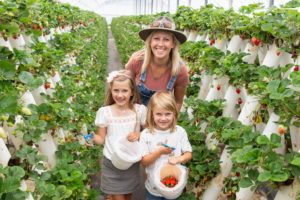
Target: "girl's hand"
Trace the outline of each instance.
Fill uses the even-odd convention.
[[[163,153],[164,154],[168,154],[172,153],[173,150],[170,148],[162,146],[162,148],[161,146],[158,150],[162,156]]]
[[[133,53],[129,60],[133,60],[131,59],[138,60],[143,60],[144,58],[145,50],[143,49],[144,50],[140,50]]]
[[[178,157],[172,156],[173,157],[169,157],[168,161],[169,163],[174,165],[179,164],[183,161],[182,160],[181,156]]]
[[[138,141],[140,136],[140,132],[132,132],[127,135],[127,140],[131,142],[133,142]]]

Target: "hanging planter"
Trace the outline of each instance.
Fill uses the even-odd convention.
[[[254,193],[254,189],[253,192],[250,188],[252,187],[249,187],[245,188],[240,188],[238,192],[236,194],[236,200],[252,200],[253,195]]]
[[[7,165],[11,157],[11,155],[8,149],[5,144],[4,140],[1,137],[0,140],[0,164],[4,166],[8,166]]]
[[[52,95],[55,91],[54,87],[55,89],[55,84],[53,83],[52,78],[48,78],[46,84],[45,82],[46,87],[45,85],[46,93],[46,94],[52,96]]]
[[[20,131],[16,131],[17,124],[20,123],[21,120],[17,121],[19,117],[20,118],[22,117],[20,116],[16,116],[15,119],[16,117],[15,124],[12,126],[8,126],[8,125],[5,121],[4,126],[4,128],[8,135],[9,140],[13,143],[14,147],[18,150],[23,143],[23,135]]]
[[[183,33],[185,34],[188,39],[190,32],[190,30],[186,29],[184,29]]]
[[[292,147],[293,151],[298,152],[300,149],[300,128],[293,125],[290,125],[289,129],[291,138]],[[293,118],[291,122],[291,124],[292,124],[297,121],[296,118]]]
[[[225,96],[226,104],[223,110],[223,116],[227,117],[231,117],[237,119],[239,113],[238,108],[242,108],[246,99],[246,92],[245,88],[237,88],[230,85],[227,90],[225,94]]]
[[[257,97],[248,95],[245,103],[238,118],[238,119],[242,124],[247,125],[252,125],[253,123],[253,118],[255,111],[257,111],[260,105],[259,104],[259,99]]]
[[[214,42],[213,46],[220,50],[224,52],[226,52],[226,50],[228,42],[226,39],[216,39],[215,44]]]
[[[209,87],[213,78],[213,76],[211,75],[209,75],[204,72],[204,73],[201,74],[201,84],[200,89],[198,94],[198,98],[204,100],[206,97],[210,88],[211,87]]]
[[[297,199],[297,194],[299,193],[300,189],[300,184],[298,180],[296,178],[292,184],[293,185],[287,186],[283,186],[279,187],[278,191],[274,199],[275,200],[293,200]]]
[[[282,55],[281,51],[278,49],[275,43],[271,44],[273,45],[269,45],[269,48],[263,60],[262,65],[265,65],[269,67],[277,68],[279,66],[281,57]]]
[[[45,35],[44,34],[44,38],[47,43],[49,43],[47,42],[51,40],[51,35],[49,34]]]
[[[249,43],[247,43],[245,48],[244,51],[246,53],[250,55],[246,55],[243,59],[243,61],[249,64],[253,64],[254,63],[256,58],[258,54],[258,51],[259,47],[257,46],[252,45],[249,41]]]
[[[33,44],[34,42],[32,39],[32,35],[29,35],[23,34],[23,37],[25,41],[27,47],[28,46],[29,46]]]
[[[43,35],[42,35],[38,37],[38,41],[42,43],[46,43],[46,41]]]
[[[60,75],[58,71],[55,71],[53,76],[51,78],[54,84],[55,84],[61,81],[61,79]]]
[[[223,177],[228,177],[229,173],[230,174],[232,167],[233,164],[230,158],[230,154],[228,148],[228,146],[224,146],[226,147],[224,148],[220,158],[220,163],[221,161],[220,165],[221,171]]]
[[[12,50],[12,48],[8,40],[3,38],[3,37],[0,36],[0,46],[2,46],[7,47],[11,52]]]
[[[193,42],[196,41],[197,35],[198,37],[198,32],[195,30],[191,30],[189,35],[188,40],[189,41]]]
[[[50,133],[49,132],[44,134],[43,133],[41,141],[38,144],[39,147],[38,148],[41,153],[42,154],[48,157],[48,163],[50,164],[50,168],[54,167],[56,163],[56,160],[55,153],[57,150],[57,148],[52,137]]]
[[[238,35],[234,35],[231,39],[229,43],[228,44],[227,50],[228,50],[232,53],[236,53],[240,51],[242,43],[243,43],[243,39]]]
[[[212,81],[211,87],[209,91],[205,100],[207,101],[211,101],[217,99],[223,99],[225,95],[226,90],[227,90],[229,78],[227,77],[215,77]]]
[[[22,105],[26,107],[30,104],[32,104],[36,105],[35,99],[34,98],[32,94],[28,89],[22,96],[20,100]]]
[[[212,179],[207,188],[204,192],[202,197],[201,199],[217,200],[222,190],[223,186],[223,182],[224,178],[221,173],[216,176],[216,177]]]
[[[205,41],[207,36],[207,33],[202,34],[204,35],[197,35],[196,41]]]
[[[45,100],[43,96],[40,94],[46,94],[45,84],[44,86],[44,84],[40,86],[31,92],[37,105],[41,105],[40,104],[45,102]]]
[[[284,127],[281,127],[275,122],[279,121],[280,117],[276,114],[273,111],[270,115],[268,122],[262,134],[268,136],[266,137],[270,138],[272,133],[277,133],[281,138],[281,143],[282,147],[279,147],[275,149],[276,152],[282,154],[286,153],[285,152],[285,142],[284,135],[286,131],[285,129],[284,131]]]
[[[25,40],[24,40],[22,35],[17,35],[15,36],[10,36],[8,39],[12,48],[15,48],[19,50],[24,50],[26,42],[25,44]]]
[[[266,46],[267,45],[263,45],[259,47],[258,52],[258,60],[260,64],[261,66],[263,62],[265,57],[268,50]]]

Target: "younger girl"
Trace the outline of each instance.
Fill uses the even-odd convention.
[[[139,163],[135,163],[128,170],[120,170],[113,166],[111,159],[117,141],[122,137],[127,137],[128,140],[132,142],[138,140],[140,135],[139,128],[145,124],[146,116],[146,107],[137,103],[138,99],[135,83],[130,71],[126,70],[122,70],[116,71],[110,73],[107,79],[109,86],[106,99],[106,106],[100,108],[97,112],[95,123],[98,128],[97,132],[94,138],[95,143],[104,145],[101,173],[101,184],[100,188],[103,193],[107,194],[115,200],[130,200],[132,192],[136,190],[139,185],[140,178],[139,174]]]
[[[142,131],[140,141],[143,151],[142,153],[143,157],[141,163],[146,167],[147,179],[145,183],[145,186],[147,190],[147,200],[166,200],[155,187],[153,179],[153,172],[156,166],[163,162],[173,164],[185,163],[192,158],[192,149],[188,139],[186,131],[181,127],[177,125],[178,112],[174,96],[168,92],[156,92],[151,98],[148,105],[148,109],[146,123],[147,128]]]

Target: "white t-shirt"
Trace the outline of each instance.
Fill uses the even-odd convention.
[[[120,138],[124,137],[125,138],[131,132],[135,131],[136,124],[137,120],[140,125],[145,125],[147,109],[144,105],[136,104],[135,103],[135,108],[137,115],[137,117],[135,113],[131,115],[125,116],[114,116],[112,111],[112,107],[110,106],[101,107],[97,112],[95,121],[95,125],[98,127],[107,127],[107,132],[105,140],[104,148],[103,153],[105,157],[111,160],[111,155],[113,154],[114,150],[114,146]]]
[[[163,143],[176,148],[171,154],[167,155],[163,155],[159,158],[153,163],[145,168],[146,169],[147,177],[145,184],[146,189],[153,195],[158,196],[163,196],[159,192],[154,186],[152,178],[154,177],[152,174],[156,166],[162,163],[167,163],[170,156],[179,156],[186,152],[192,152],[192,148],[187,135],[186,130],[181,127],[177,125],[175,132],[170,132],[170,130],[163,131],[155,129],[154,133],[150,133],[149,129],[144,129],[141,134],[140,139],[141,146],[142,150],[142,156],[145,156],[153,152],[158,149],[161,145]]]

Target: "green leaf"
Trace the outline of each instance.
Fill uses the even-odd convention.
[[[269,142],[269,141],[268,137],[264,135],[261,135],[257,137],[257,143],[260,144],[268,144]]]
[[[15,78],[16,69],[15,65],[10,62],[5,60],[1,60],[0,63],[0,81],[1,79],[8,80],[13,80],[14,76]]]
[[[280,147],[281,145],[281,137],[279,135],[272,133],[274,134],[271,134],[270,140],[272,144],[273,145],[277,147]]]
[[[283,173],[278,173],[272,174],[271,178],[270,180],[278,182],[283,182],[285,181],[289,178],[289,174],[285,172],[281,172]]]
[[[263,182],[267,181],[271,178],[271,174],[272,175],[270,171],[266,171],[262,172],[260,175],[259,173],[258,180],[258,181]]]
[[[253,185],[253,183],[250,178],[246,177],[242,179],[241,179],[239,183],[239,185],[241,188],[245,188],[249,187]]]
[[[22,71],[19,76],[19,79],[22,83],[27,84],[32,81],[34,80],[32,79],[34,79],[32,74],[31,73],[26,71]]]
[[[18,100],[17,96],[12,95],[10,96],[6,96],[2,95],[4,96],[0,96],[0,114],[13,114],[17,112],[17,104],[18,106],[17,98]]]
[[[295,157],[297,158],[294,158],[291,162],[292,165],[296,165],[296,166],[300,167],[300,157]]]

